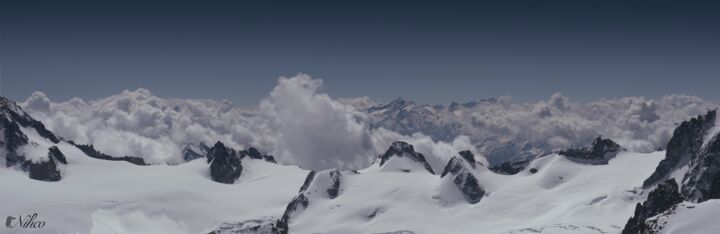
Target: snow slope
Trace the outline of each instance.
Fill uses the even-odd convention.
[[[649,175],[665,152],[647,153],[622,153],[605,165],[585,165],[576,163],[558,155],[550,155],[532,162],[526,170],[512,176],[495,174],[484,167],[478,167],[472,172],[488,193],[479,203],[472,205],[461,199],[454,187],[442,185],[440,176],[424,172],[408,173],[383,171],[376,164],[357,173],[343,172],[340,194],[334,199],[322,197],[313,199],[308,207],[290,222],[290,233],[369,233],[408,230],[417,233],[529,233],[537,231],[548,233],[572,233],[617,232],[632,213],[635,203],[643,199],[643,195],[631,192]],[[175,166],[161,165],[139,166],[124,162],[98,160],[87,156],[71,145],[62,142],[57,145],[67,158],[69,167],[64,171],[63,179],[57,182],[43,182],[30,179],[23,172],[8,168],[0,168],[0,183],[3,187],[2,200],[0,207],[4,214],[27,214],[38,213],[39,219],[46,222],[45,227],[32,233],[201,233],[216,229],[224,223],[235,223],[250,220],[279,218],[290,200],[294,197],[308,172],[293,166],[282,166],[258,160],[242,159],[245,170],[238,181],[231,185],[210,181],[208,165],[202,159]],[[446,200],[455,191],[457,200]]]
[[[401,231],[405,230],[420,233],[534,233],[539,231],[545,233],[587,233],[618,232],[632,214],[636,203],[645,197],[633,192],[652,171],[664,154],[663,151],[649,154],[631,153],[622,153],[605,165],[586,165],[578,164],[558,155],[550,155],[534,161],[526,170],[512,176],[496,174],[481,167],[473,172],[488,193],[478,204],[471,205],[461,200],[460,195],[455,202],[443,202],[443,196],[452,195],[454,187],[442,186],[440,176],[424,173],[383,172],[376,166],[360,171],[356,174],[344,173],[340,195],[333,199],[316,199],[290,223],[290,232],[295,233],[375,233]],[[531,168],[538,169],[537,173],[530,173]]]
[[[3,215],[25,215],[37,213],[38,219],[47,222],[44,228],[32,231],[32,233],[196,233],[217,228],[222,222],[242,220],[266,216],[277,216],[282,213],[286,204],[297,191],[297,185],[301,184],[306,172],[294,166],[281,166],[260,160],[242,159],[246,169],[236,183],[231,185],[216,183],[210,179],[208,166],[204,160],[196,160],[176,166],[161,165],[141,166],[119,161],[108,161],[91,158],[72,145],[62,142],[57,145],[69,160],[61,181],[46,182],[30,179],[25,172],[10,168],[0,167],[0,184],[3,188],[0,194],[0,209]],[[22,229],[14,229],[21,233]]]
[[[664,228],[659,232],[665,234],[677,233],[690,234],[718,233],[717,232],[720,228],[720,223],[717,222],[717,218],[720,213],[720,200],[710,200],[702,203],[684,202],[679,204],[673,209],[650,219],[648,221],[661,224]]]

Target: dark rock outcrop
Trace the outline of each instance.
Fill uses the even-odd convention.
[[[277,163],[277,162],[274,157],[275,156],[269,155],[264,155],[263,157],[265,161],[272,163],[278,164]]]
[[[202,143],[196,146],[192,145],[186,145],[183,149],[182,153],[184,161],[191,161],[200,158],[204,157],[207,153],[209,151],[210,147],[209,147],[203,143]]]
[[[54,159],[59,162],[63,164],[67,164],[67,162],[66,158],[62,152],[61,152],[57,146],[51,146],[49,149],[49,158]]]
[[[432,174],[436,174],[435,173],[430,165],[426,160],[423,154],[415,152],[414,148],[412,145],[402,141],[395,141],[390,147],[384,154],[379,157],[381,161],[380,162],[380,166],[383,166],[387,161],[393,157],[404,157],[421,164],[426,170]]]
[[[8,99],[4,97],[0,97],[0,115],[6,115],[6,117],[11,119],[18,123],[21,126],[35,129],[38,134],[43,137],[48,139],[54,143],[59,143],[61,140],[45,127],[43,123],[34,119],[28,114],[21,109],[15,102]]]
[[[74,145],[88,156],[93,158],[112,161],[125,161],[137,165],[150,165],[145,162],[143,158],[131,156],[125,156],[119,157],[108,155],[99,151],[95,149],[93,145],[89,145],[77,144],[72,141],[68,141],[68,143]]]
[[[8,117],[4,112],[0,112],[0,128],[2,128],[2,131],[5,136],[4,142],[0,140],[0,146],[4,147],[6,151],[6,167],[11,167],[15,165],[21,164],[25,160],[23,155],[18,154],[17,149],[22,146],[28,144],[28,139],[26,135],[20,130],[20,126],[14,121],[11,121]]]
[[[10,167],[19,166],[20,169],[28,172],[30,178],[43,181],[59,181],[61,178],[60,164],[67,164],[67,160],[63,153],[55,146],[48,147],[48,155],[42,155],[48,158],[39,160],[28,160],[24,152],[17,152],[22,146],[35,147],[40,147],[37,143],[30,140],[27,135],[23,132],[22,128],[29,129],[33,129],[41,136],[53,143],[59,143],[60,141],[53,133],[46,129],[42,123],[34,119],[20,108],[16,103],[4,97],[0,97],[0,128],[1,132],[4,136],[3,141],[0,141],[0,147],[5,148],[5,166]]]
[[[590,147],[577,148],[573,148],[558,152],[558,154],[565,156],[569,159],[575,161],[584,163],[597,164],[607,164],[609,160],[615,157],[617,153],[623,150],[618,144],[613,141],[609,139],[604,139],[599,136],[591,143]]]
[[[476,161],[472,152],[468,150],[467,150],[457,153],[464,159],[474,168],[476,167]]]
[[[451,176],[452,181],[455,185],[463,194],[467,201],[472,204],[478,203],[482,198],[486,194],[484,190],[480,185],[478,181],[467,166],[471,164],[464,159],[456,156],[457,157],[452,157],[442,172],[441,177]]]
[[[704,140],[704,144],[697,155],[692,155],[688,167],[688,171],[684,176],[681,188],[681,193],[688,201],[697,202],[702,202],[707,200],[720,198],[720,135],[716,135]]]
[[[706,115],[702,115],[680,124],[674,131],[673,135],[668,144],[665,158],[659,164],[651,176],[643,182],[643,187],[648,188],[662,181],[666,180],[673,171],[688,164],[692,158],[698,154],[708,130],[715,126],[716,110],[708,111]]]
[[[225,145],[218,141],[208,152],[206,157],[210,167],[211,176],[214,181],[227,184],[233,184],[240,176],[243,168],[241,164],[240,157],[234,149],[226,147]]]
[[[278,220],[276,225],[277,229],[277,233],[283,234],[287,234],[289,231],[289,224],[291,219],[293,215],[305,209],[309,204],[308,198],[302,193],[294,197],[292,201],[287,205],[282,217]]]
[[[309,200],[304,194],[310,186],[315,177],[316,173],[315,171],[310,171],[306,177],[302,186],[300,187],[299,194],[293,198],[286,208],[282,216],[276,223],[277,233],[286,234],[289,232],[289,223],[291,218],[294,214],[303,210],[309,205]]]
[[[261,218],[259,219],[251,219],[236,223],[225,223],[221,224],[218,228],[212,231],[208,232],[208,234],[276,234],[280,233],[277,226],[278,223],[276,219],[272,218]]]
[[[641,204],[640,202],[636,206],[634,214],[627,222],[622,232],[624,234],[655,233],[659,230],[655,230],[646,222],[647,219],[657,215],[671,208],[683,200],[679,191],[678,185],[675,180],[671,179],[659,185],[649,194],[647,200]]]
[[[275,224],[275,233],[288,233],[289,229],[289,224],[293,217],[309,206],[311,197],[315,198],[319,194],[316,192],[324,192],[327,194],[327,198],[334,199],[338,197],[342,188],[341,179],[342,181],[342,172],[336,169],[330,169],[332,170],[316,172],[314,171],[309,172],[302,186],[300,187],[299,194],[293,198],[286,208],[281,218]]]
[[[263,155],[255,148],[253,147],[248,148],[248,149],[241,152],[241,155],[251,157],[249,158],[256,159],[263,159]]]
[[[310,184],[314,179],[316,172],[314,171],[310,171],[306,177],[303,184],[300,188],[299,193],[302,193],[307,190],[310,185]]]
[[[499,165],[492,167],[488,168],[492,171],[499,174],[512,175],[516,174],[525,169],[529,163],[531,161],[525,160],[516,160],[518,161],[512,160],[514,161],[507,161]]]
[[[342,174],[338,170],[334,169],[329,172],[329,173],[331,180],[332,181],[330,185],[326,190],[328,195],[330,199],[333,199],[337,197],[340,191],[340,183]]]
[[[44,181],[59,181],[61,178],[61,174],[59,166],[60,163],[67,164],[66,158],[60,150],[55,146],[49,147],[48,160],[39,162],[27,161],[28,165],[29,177],[32,179]]]
[[[246,157],[246,156],[252,159],[260,159],[273,163],[277,163],[275,159],[272,155],[261,154],[256,148],[252,147],[249,148],[245,150],[241,151],[240,150],[240,154],[241,158]]]

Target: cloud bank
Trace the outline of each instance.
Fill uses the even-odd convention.
[[[424,122],[437,123],[423,125],[427,132],[451,132],[455,135],[468,135],[472,143],[493,162],[510,157],[537,156],[532,154],[545,154],[570,147],[587,144],[598,135],[610,138],[632,151],[649,152],[665,147],[677,125],[682,122],[718,106],[694,96],[678,95],[671,95],[655,100],[638,97],[628,97],[616,99],[608,99],[585,103],[574,102],[557,92],[547,100],[534,103],[513,103],[510,97],[503,97],[469,104],[461,108],[432,108],[433,114],[444,121],[427,120]],[[427,106],[419,105],[409,109],[421,109],[417,112],[427,111]]]
[[[32,115],[46,124],[48,128],[63,138],[83,144],[92,144],[100,151],[116,156],[129,155],[142,157],[151,163],[183,163],[181,150],[188,144],[204,144],[211,145],[216,141],[222,141],[232,147],[241,149],[252,146],[277,156],[282,163],[295,164],[306,169],[319,170],[331,168],[356,169],[368,166],[376,155],[375,149],[362,113],[320,92],[322,80],[301,74],[290,78],[280,78],[277,85],[255,110],[245,110],[235,107],[227,101],[184,99],[166,99],[155,96],[148,90],[125,91],[119,94],[97,100],[85,101],[77,98],[64,102],[52,102],[42,92],[35,92],[21,105]]]
[[[601,100],[588,103],[576,103],[558,93],[546,100],[533,103],[513,103],[509,96],[478,102],[458,108],[418,105],[414,107],[433,114],[421,118],[440,118],[423,122],[421,132],[401,134],[393,128],[369,128],[379,121],[404,121],[394,117],[366,113],[367,108],[376,105],[369,97],[336,99],[322,92],[323,81],[301,74],[294,77],[279,79],[277,85],[256,109],[239,109],[228,101],[161,98],[144,89],[123,92],[109,97],[88,101],[77,98],[62,102],[53,102],[40,92],[35,92],[21,105],[32,115],[61,137],[84,144],[93,144],[99,150],[112,155],[125,155],[140,156],[152,163],[182,163],[181,149],[188,144],[212,144],[218,140],[238,149],[253,146],[277,156],[281,163],[298,165],[303,168],[317,170],[330,168],[359,169],[366,167],[394,141],[404,140],[416,146],[417,151],[430,156],[429,160],[433,167],[442,167],[447,159],[462,150],[472,150],[483,160],[481,155],[487,155],[490,161],[526,154],[541,154],[585,143],[598,135],[611,138],[632,151],[652,151],[665,146],[677,124],[717,106],[698,97],[679,95],[670,95],[656,100],[637,97]],[[452,133],[452,138],[439,142],[433,132]]]

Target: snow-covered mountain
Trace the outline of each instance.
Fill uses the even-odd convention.
[[[57,136],[10,99],[0,98],[0,161],[0,185],[3,189],[0,211],[10,216],[38,214],[36,221],[44,222],[42,229],[24,230],[9,219],[6,231],[42,233],[620,233],[711,233],[719,228],[708,218],[720,214],[717,200],[720,196],[720,127],[715,110],[682,123],[676,128],[665,150],[647,153],[634,152],[610,139],[597,137],[586,146],[571,148],[529,159],[512,173],[500,173],[472,148],[441,156],[433,152],[423,152],[424,146],[401,141],[387,143],[388,147],[370,166],[359,170],[306,170],[296,166],[278,164],[273,156],[260,152],[257,148],[235,149],[218,140],[211,148],[205,145],[188,145],[182,151],[186,162],[178,164],[148,164],[140,157],[130,155],[114,156],[99,151],[91,145],[83,145]],[[398,101],[394,105],[408,105]],[[397,112],[392,116],[408,114]]]

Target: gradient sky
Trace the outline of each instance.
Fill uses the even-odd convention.
[[[191,3],[104,1],[74,2],[3,1],[0,6],[0,91],[2,96],[23,100],[36,90],[44,91],[53,101],[66,100],[75,96],[91,99],[143,87],[162,97],[229,99],[240,106],[254,107],[275,86],[278,76],[291,76],[300,72],[325,80],[325,90],[335,97],[369,96],[378,101],[387,101],[399,96],[422,103],[437,104],[509,95],[516,101],[546,100],[553,92],[562,92],[573,100],[582,101],[627,96],[657,97],[674,93],[694,95],[720,102],[720,4],[708,1],[505,1],[490,3],[391,1],[316,1],[287,3],[275,1],[195,1]]]

